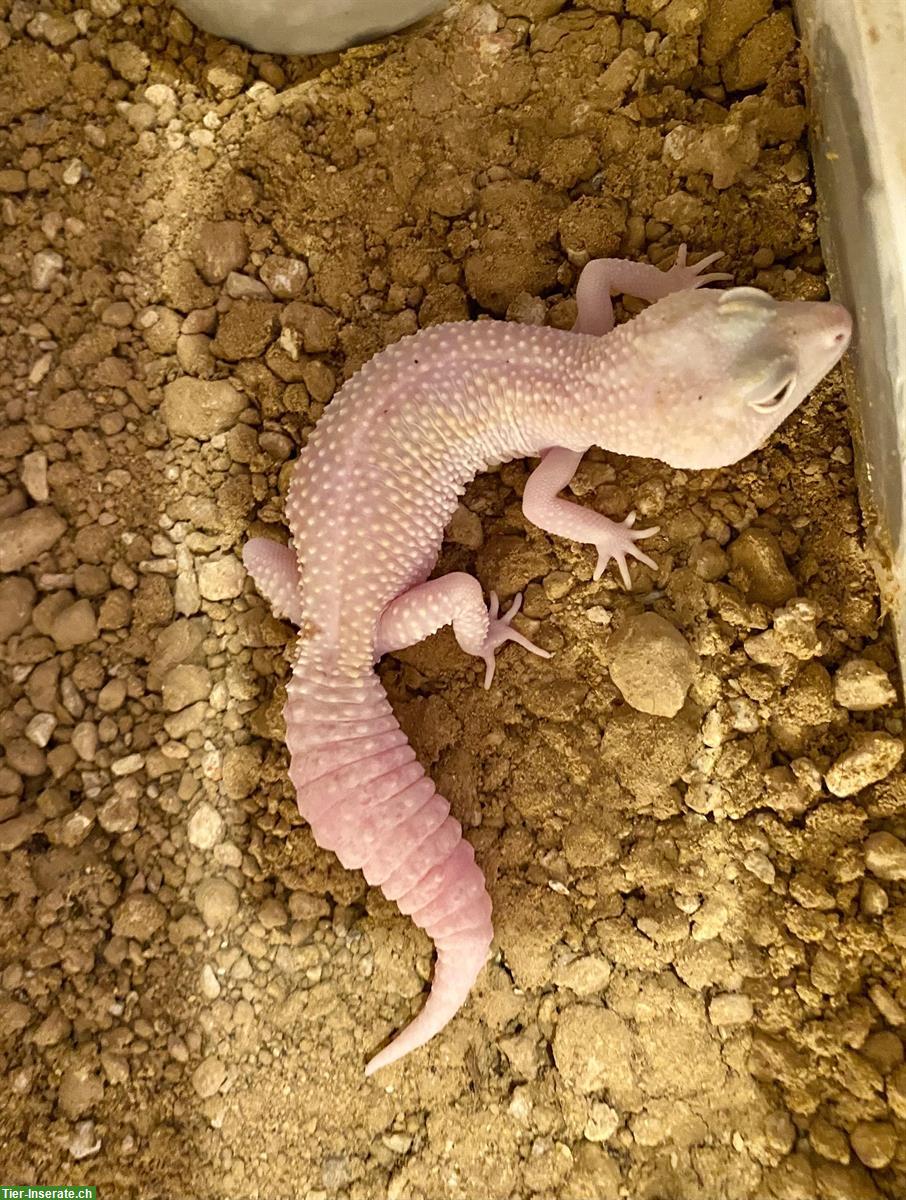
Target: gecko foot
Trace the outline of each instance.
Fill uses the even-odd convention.
[[[670,285],[670,291],[690,290],[716,282],[733,279],[731,274],[720,272],[702,274],[705,268],[725,256],[723,252],[716,252],[691,265],[686,265],[687,249],[685,242],[678,249],[675,264],[665,273]]]
[[[491,592],[488,612],[489,620],[488,633],[480,655],[484,660],[486,666],[484,684],[485,689],[490,688],[496,668],[495,652],[505,641],[513,641],[532,653],[544,658],[552,657],[549,652],[537,646],[522,634],[511,628],[511,622],[520,609],[522,601],[522,593],[517,594],[511,606],[503,616],[499,616],[499,600],[496,592]]]
[[[659,527],[649,527],[641,530],[632,528],[637,514],[632,510],[622,523],[616,524],[596,546],[598,558],[593,577],[595,581],[600,579],[608,563],[612,559],[616,562],[624,587],[629,591],[631,583],[626,557],[631,557],[656,570],[658,565],[636,545],[637,541],[655,534],[659,531]]]

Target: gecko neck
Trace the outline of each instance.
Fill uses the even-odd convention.
[[[650,373],[639,368],[635,334],[628,323],[602,336],[568,332],[565,344],[569,365],[562,373],[557,363],[551,388],[534,391],[529,397],[520,396],[516,408],[522,411],[523,440],[510,457],[538,454],[554,445],[582,453],[594,445],[625,456],[659,457],[660,438],[657,421],[653,419],[654,387]]]

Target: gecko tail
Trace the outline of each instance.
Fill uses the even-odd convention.
[[[300,662],[288,687],[285,715],[291,760],[290,775],[296,787],[299,807],[320,847],[332,850],[347,869],[362,869],[368,883],[377,887],[434,940],[437,955],[434,982],[421,1013],[367,1064],[368,1076],[427,1042],[445,1026],[463,1004],[486,959],[492,938],[491,903],[471,845],[462,837],[462,829],[420,764],[398,723],[376,675],[369,667],[353,677],[332,675]]]
[[[417,1016],[385,1047],[372,1057],[365,1067],[365,1075],[369,1076],[398,1060],[426,1043],[445,1027],[465,1001],[474,982],[485,963],[491,939],[485,930],[478,929],[469,934],[440,945],[435,943],[437,954],[432,987],[424,1006]]]

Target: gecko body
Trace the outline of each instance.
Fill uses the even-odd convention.
[[[622,524],[557,497],[592,444],[690,469],[730,465],[758,447],[837,361],[850,341],[850,319],[844,309],[831,303],[777,302],[759,290],[696,291],[701,284],[729,277],[701,273],[719,254],[688,267],[683,249],[671,271],[614,260],[593,260],[584,270],[577,289],[578,321],[571,332],[492,321],[438,325],[406,338],[380,353],[344,384],[309,438],[295,468],[286,507],[292,545],[254,538],[244,549],[245,564],[276,612],[302,627],[284,711],[297,802],[319,845],[335,852],[345,867],[358,869],[431,936],[437,953],[433,985],[421,1013],[365,1068],[369,1074],[428,1041],[459,1010],[483,964],[492,940],[491,903],[471,846],[409,746],[373,668],[382,654],[416,643],[449,622],[463,651],[484,659],[486,687],[493,678],[495,653],[506,640],[547,656],[510,625],[520,598],[500,617],[495,594],[487,607],[476,579],[459,572],[429,581],[449,519],[466,485],[482,470],[517,457],[543,456],[524,491],[524,514],[546,531],[597,547],[596,579],[613,558],[627,586],[629,557],[654,565],[637,543],[657,530],[633,528],[633,513]],[[612,293],[627,292],[655,303],[632,321],[613,329]]]

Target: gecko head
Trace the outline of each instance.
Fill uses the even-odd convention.
[[[676,293],[654,304],[637,320],[649,326],[639,332],[643,341],[651,336],[653,360],[669,363],[668,369],[646,389],[661,426],[662,459],[677,468],[704,469],[730,465],[758,449],[842,357],[850,341],[852,322],[845,308],[830,302],[778,301],[759,289],[740,287],[727,290]]]

